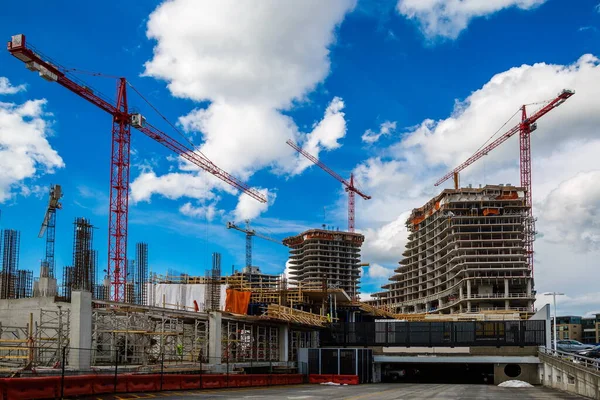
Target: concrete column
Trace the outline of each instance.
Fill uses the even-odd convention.
[[[504,293],[505,297],[508,297],[509,295],[509,281],[508,279],[504,279]]]
[[[444,303],[442,298],[441,297],[438,301],[438,308],[444,307],[443,306]]]
[[[289,361],[289,327],[285,325],[279,326],[279,361],[284,362]]]
[[[69,352],[69,366],[76,369],[89,369],[91,365],[92,331],[92,297],[90,292],[84,291],[73,290],[71,294],[70,334],[69,341],[71,350]]]
[[[471,310],[471,301],[467,301],[467,312],[470,312]]]
[[[527,281],[527,292],[526,292],[528,297],[530,297],[532,294],[532,281],[533,280],[529,279]]]
[[[467,280],[467,298],[471,299],[471,281],[469,280]]]
[[[510,306],[510,304],[509,300],[505,300],[505,310],[509,310]]]
[[[459,299],[462,299],[463,297],[463,286],[462,284],[459,288]]]
[[[209,363],[214,364],[221,364],[222,352],[222,314],[219,312],[210,312],[208,316],[209,330],[208,344],[209,359]]]
[[[428,312],[431,308],[431,304],[430,302],[426,302],[425,307],[425,311]]]

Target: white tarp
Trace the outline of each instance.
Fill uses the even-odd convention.
[[[204,311],[205,297],[208,284],[174,284],[158,283],[156,284],[148,283],[148,302],[150,306],[163,307],[163,302],[166,308],[183,309],[190,311],[194,311],[194,299],[197,303],[200,311]],[[226,297],[226,285],[220,285],[220,310],[224,310]]]
[[[510,380],[501,383],[498,385],[499,387],[516,388],[532,387],[534,386],[526,382],[518,380]]]

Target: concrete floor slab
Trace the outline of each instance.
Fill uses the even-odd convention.
[[[434,384],[370,384],[368,385],[346,386],[305,385],[270,387],[208,390],[127,394],[104,396],[94,396],[93,399],[110,400],[147,399],[166,399],[173,400],[196,399],[220,399],[243,400],[257,399],[264,400],[360,400],[422,400],[429,399],[452,400],[513,400],[517,398],[521,400],[550,400],[554,399],[569,400],[583,399],[583,397],[568,394],[543,387],[525,388],[502,388],[490,385]]]

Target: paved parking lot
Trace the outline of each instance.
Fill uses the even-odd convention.
[[[348,386],[303,385],[289,386],[192,391],[128,394],[94,397],[93,399],[111,400],[148,399],[168,399],[173,400],[196,399],[250,399],[311,400],[419,400],[423,399],[462,400],[516,400],[539,399],[549,400],[556,399],[567,400],[584,399],[581,397],[567,394],[542,387],[526,388],[502,388],[491,385],[433,384],[371,384],[370,385]]]

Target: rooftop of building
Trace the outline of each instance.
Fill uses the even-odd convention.
[[[336,230],[320,229],[309,229],[297,235],[288,237],[283,239],[283,243],[288,246],[300,243],[309,239],[316,239],[331,240],[340,239],[349,242],[362,243],[364,240],[364,235],[359,233]]]

